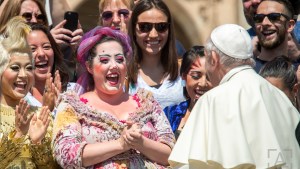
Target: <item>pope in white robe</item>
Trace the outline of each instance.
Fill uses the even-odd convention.
[[[241,169],[264,169],[269,168],[296,169],[300,169],[300,149],[295,135],[295,131],[300,119],[299,114],[285,94],[261,77],[248,65],[240,65],[227,69],[230,67],[222,65],[219,54],[213,50],[209,60],[206,59],[207,73],[213,83],[220,85],[210,90],[199,99],[194,107],[188,120],[175,145],[169,158],[169,162],[173,168],[190,169],[220,169],[224,168]],[[211,34],[211,43],[226,55],[237,59],[246,60],[251,58],[252,54],[251,40],[245,29],[237,25],[228,24],[217,27]],[[230,34],[230,37],[221,37],[225,34]]]

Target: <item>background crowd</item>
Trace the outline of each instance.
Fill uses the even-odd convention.
[[[99,0],[98,6],[99,16],[98,26],[84,32],[80,21],[76,17],[74,29],[67,27],[69,20],[64,19],[53,25],[47,6],[47,2],[36,0],[2,0],[0,4],[0,75],[1,79],[0,106],[0,168],[97,168],[101,169],[126,168],[202,168],[206,169],[229,168],[277,168],[300,169],[300,115],[299,92],[300,74],[300,40],[298,15],[300,10],[299,2],[292,0],[243,0],[244,15],[251,28],[247,30],[238,25],[229,23],[218,26],[209,35],[204,45],[196,44],[190,49],[184,49],[182,43],[176,38],[174,19],[167,4],[162,0]],[[64,0],[56,7],[64,9]]]

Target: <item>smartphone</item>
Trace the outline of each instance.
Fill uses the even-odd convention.
[[[64,20],[65,18],[67,22],[66,23],[64,26],[64,28],[71,30],[72,32],[76,30],[77,29],[78,21],[78,13],[73,11],[69,11],[65,12],[64,16]]]

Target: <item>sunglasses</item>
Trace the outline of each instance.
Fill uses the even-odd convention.
[[[35,15],[35,17],[38,23],[45,23],[46,21],[46,16],[43,14],[37,14],[39,15]],[[23,15],[21,16],[25,18],[27,22],[30,22],[33,16],[33,13],[27,12],[26,12],[22,14]]]
[[[166,32],[169,28],[170,23],[164,22],[157,23],[143,22],[139,22],[138,24],[137,22],[140,31],[144,33],[149,33],[153,28],[154,27],[157,32],[162,33]]]
[[[287,20],[291,20],[290,19],[287,15],[280,13],[272,13],[268,14],[255,14],[253,18],[255,23],[262,23],[262,22],[266,16],[272,23],[280,21],[280,17],[282,16],[286,18]]]
[[[102,19],[106,21],[111,20],[113,16],[113,12],[111,11],[104,11],[101,16],[102,16]],[[128,18],[130,13],[129,10],[125,9],[121,9],[117,11],[119,19],[120,17],[121,19],[121,15],[123,15],[126,20]]]

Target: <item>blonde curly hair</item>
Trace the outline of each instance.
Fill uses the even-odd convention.
[[[30,28],[28,24],[27,26],[25,19],[19,16],[15,16],[17,17],[14,17],[8,22],[6,31],[1,35],[3,36],[1,40],[0,41],[0,76],[2,76],[3,71],[6,69],[12,55],[23,56],[28,56],[32,59],[31,49],[30,48],[26,40],[26,37],[29,33],[31,29]]]

